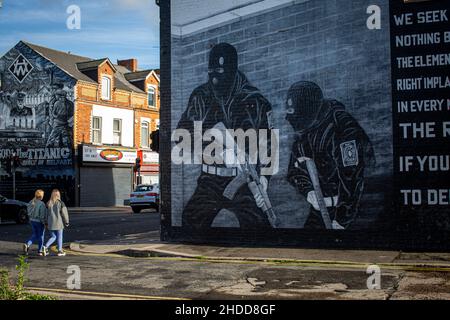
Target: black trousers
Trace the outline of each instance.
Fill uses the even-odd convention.
[[[232,201],[222,195],[228,184],[233,180],[233,177],[223,177],[202,173],[198,180],[197,187],[193,195],[185,207],[182,216],[183,227],[196,230],[204,230],[210,228],[219,211],[223,209],[227,209],[233,212],[239,221],[240,229],[245,230],[263,230],[272,228],[266,214],[257,206],[253,196],[246,183],[241,187],[236,194],[235,198]]]

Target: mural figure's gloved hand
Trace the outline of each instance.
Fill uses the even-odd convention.
[[[317,198],[315,191],[310,191],[307,196],[307,200],[313,207],[316,211],[320,211],[320,210]]]
[[[260,182],[264,189],[264,191],[266,191],[267,193],[268,187],[268,183],[269,185],[267,178],[265,176],[261,176],[260,178]]]
[[[254,196],[256,203],[256,205],[260,208],[262,208],[263,207],[265,203],[264,202],[264,198],[262,195],[258,194]],[[266,192],[267,192],[268,188],[268,181],[266,177],[265,176],[261,176],[260,178],[260,182]]]
[[[307,196],[307,200],[313,207],[316,211],[320,211],[320,209],[315,191],[310,191]],[[328,197],[324,198],[324,200],[326,207],[331,207],[336,206],[338,198],[337,196],[333,197]]]
[[[339,224],[336,220],[333,220],[332,224],[332,228],[335,230],[344,230],[345,228]]]

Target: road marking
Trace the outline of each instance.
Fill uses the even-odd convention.
[[[275,259],[257,260],[241,260],[221,258],[205,257],[133,257],[112,253],[88,253],[76,252],[69,249],[65,251],[75,256],[92,256],[116,258],[129,259],[135,259],[159,261],[173,261],[196,262],[221,263],[226,264],[245,264],[249,265],[260,264],[276,266],[292,266],[315,267],[331,267],[342,268],[361,269],[366,270],[368,266],[375,264],[373,263],[358,263],[347,261],[296,260],[279,260]],[[377,263],[377,265],[386,270],[418,271],[427,272],[450,272],[450,266],[432,265],[403,264],[385,263]]]
[[[100,297],[123,298],[135,299],[146,300],[172,300],[179,301],[190,300],[192,299],[184,298],[169,297],[155,296],[137,295],[123,294],[108,293],[100,292],[80,291],[76,290],[58,289],[41,288],[35,287],[26,287],[25,289],[29,291],[34,291],[52,293],[66,294],[77,295],[83,295]]]

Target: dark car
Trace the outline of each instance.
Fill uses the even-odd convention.
[[[15,200],[8,199],[0,195],[0,222],[9,221],[14,221],[19,224],[24,224],[28,222],[27,203]]]

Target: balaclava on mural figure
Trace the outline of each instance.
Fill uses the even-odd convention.
[[[286,103],[287,109],[287,114],[286,119],[296,131],[301,132],[313,126],[317,119],[318,113],[323,104],[324,98],[321,88],[316,84],[312,82],[303,81],[292,85],[288,92]]]
[[[210,85],[216,98],[227,98],[231,93],[238,70],[238,58],[236,49],[228,43],[222,43],[213,47],[210,53],[209,60],[209,67],[208,72]]]

